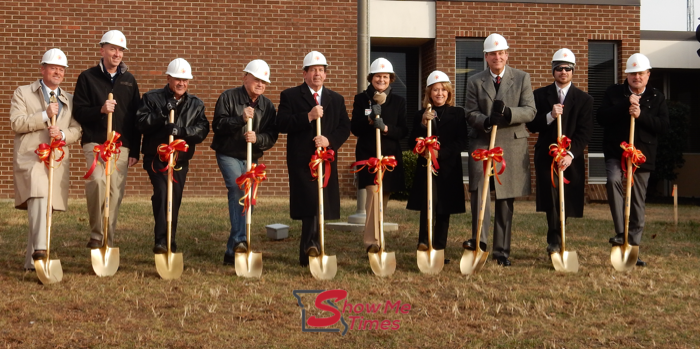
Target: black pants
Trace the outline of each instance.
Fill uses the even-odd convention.
[[[320,251],[320,247],[318,231],[318,217],[316,214],[315,216],[302,217],[302,226],[300,242],[299,249],[299,259],[300,265],[305,266],[309,264],[309,258],[306,254],[306,250],[312,246],[316,246]]]
[[[154,234],[154,240],[155,244],[161,244],[167,246],[167,193],[168,171],[161,172],[159,170],[167,168],[167,163],[161,162],[157,156],[149,155],[145,155],[143,166],[149,176],[153,189],[153,194],[151,198],[153,213],[155,221]],[[179,171],[173,171],[172,215],[171,228],[171,248],[174,252],[178,249],[175,241],[176,235],[179,210],[188,170],[188,161],[177,162],[175,167]]]
[[[433,249],[441,250],[445,249],[446,245],[449,226],[450,214],[434,214],[433,225],[433,234],[432,245]],[[428,223],[427,210],[420,210],[419,237],[419,243],[428,244]]]

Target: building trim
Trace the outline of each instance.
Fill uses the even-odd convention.
[[[640,40],[652,40],[675,41],[696,41],[696,33],[693,31],[663,31],[645,30],[641,30],[640,33]]]
[[[557,1],[549,0],[444,0],[442,1],[463,2],[486,2],[509,3],[526,3],[549,4],[563,4],[586,5],[600,5],[623,6],[641,6],[640,0],[555,0]]]

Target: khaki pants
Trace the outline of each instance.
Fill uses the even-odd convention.
[[[98,159],[98,163],[95,168],[93,173],[86,181],[85,186],[85,190],[91,235],[91,239],[103,241],[103,227],[106,178],[104,170],[104,163],[102,159]],[[114,237],[116,230],[117,220],[119,212],[119,208],[124,194],[128,168],[128,159],[129,149],[125,147],[121,147],[121,152],[116,163],[116,169],[110,168],[110,188],[108,246],[113,246]],[[88,168],[90,168],[95,158],[95,154],[93,149],[98,143],[89,143],[82,146],[87,163]],[[113,167],[114,162],[109,165]]]
[[[35,198],[31,198],[27,200],[27,209],[29,221],[28,241],[25,258],[24,269],[34,269],[34,262],[32,256],[35,250],[46,250],[47,246],[46,231],[46,222],[47,198],[43,197],[39,197]]]
[[[376,185],[366,186],[366,220],[364,232],[364,244],[366,249],[373,244],[379,245],[379,213],[380,215],[378,202],[379,200],[379,195]],[[383,212],[385,212],[389,198],[389,193],[383,193]]]

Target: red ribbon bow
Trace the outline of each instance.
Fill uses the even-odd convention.
[[[122,146],[122,142],[118,140],[121,136],[117,131],[112,131],[112,137],[103,143],[104,144],[97,145],[92,149],[95,154],[95,158],[91,167],[83,178],[88,179],[93,172],[98,162],[98,158],[102,158],[105,163],[111,160],[112,156],[116,155],[115,160],[114,158],[115,166],[121,152],[119,148]]]
[[[624,150],[622,155],[621,162],[621,166],[626,178],[630,178],[630,179],[634,184],[633,175],[628,177],[627,171],[627,167],[625,164],[625,159],[628,159],[633,164],[632,173],[633,174],[640,165],[646,162],[646,156],[639,150],[635,148],[633,144],[629,144],[623,141],[620,146]]]
[[[432,162],[432,171],[434,175],[437,175],[437,169],[439,169],[439,166],[437,158],[437,153],[440,149],[440,144],[435,135],[426,138],[420,137],[415,139],[416,144],[413,150],[413,153],[420,155],[426,158],[427,160]]]
[[[316,150],[310,161],[309,166],[313,180],[318,178],[318,167],[324,162],[324,179],[323,189],[327,186],[330,175],[331,168],[331,164],[335,159],[335,153],[332,149],[327,149],[324,147]]]
[[[267,179],[265,169],[267,167],[263,164],[259,164],[251,163],[251,169],[236,179],[236,183],[240,188],[244,190],[245,194],[239,201],[240,205],[244,206],[243,213],[244,216],[251,205],[256,205],[257,193],[258,188],[261,182]]]
[[[48,169],[50,166],[50,159],[54,151],[60,151],[61,153],[59,158],[54,160],[60,164],[65,155],[65,151],[61,148],[66,145],[65,141],[61,140],[51,139],[51,144],[43,143],[39,145],[35,152],[39,157],[40,161],[44,162],[45,165]]]
[[[485,174],[487,170],[487,162],[488,158],[492,158],[492,169],[488,175],[491,176],[495,176],[499,184],[502,184],[498,176],[503,173],[506,167],[506,162],[503,156],[503,149],[500,147],[496,147],[490,150],[482,149],[477,149],[471,154],[475,161],[484,161],[483,166],[483,170]],[[500,171],[496,171],[496,162],[501,163],[501,167]]]
[[[354,163],[349,167],[361,166],[360,168],[351,172],[356,173],[367,167],[370,173],[374,173],[375,175],[374,184],[379,185],[379,181],[383,179],[384,173],[388,171],[392,172],[397,165],[397,161],[394,156],[383,156],[379,158],[372,157],[367,160],[359,161]],[[377,188],[377,192],[380,190]]]
[[[178,152],[188,152],[189,146],[185,141],[181,139],[177,139],[168,144],[160,144],[157,148],[157,152],[159,159],[163,162],[167,162],[169,166],[166,166],[162,169],[159,170],[159,172],[167,172],[171,165],[169,161],[172,153],[172,157],[173,155],[172,167],[174,171],[178,171],[182,169],[175,167],[177,160]],[[179,183],[174,178],[171,172],[171,177],[174,182]],[[155,173],[155,170],[152,162],[152,169]]]
[[[550,170],[550,176],[553,187],[557,187],[554,180],[555,173],[559,173],[555,170],[558,170],[558,162],[562,159],[567,155],[570,148],[571,143],[571,139],[563,135],[556,143],[550,144],[549,149],[549,155],[553,157],[553,159]],[[569,185],[570,181],[565,178],[564,177],[564,183]]]

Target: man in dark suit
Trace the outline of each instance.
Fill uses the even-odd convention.
[[[330,89],[324,88],[323,83],[326,77],[326,59],[320,52],[312,51],[304,58],[303,69],[304,84],[284,90],[281,94],[277,118],[280,133],[287,133],[287,161],[290,191],[290,215],[292,219],[302,220],[302,229],[299,260],[302,266],[308,266],[309,256],[314,257],[320,255],[318,229],[318,187],[309,168],[309,162],[319,146],[337,152],[350,135],[350,122],[343,97]],[[328,176],[328,183],[324,190],[324,219],[340,219],[340,201],[337,166],[337,160],[333,160],[330,173],[324,170],[324,179]],[[322,127],[321,135],[317,137],[316,119],[321,118]]]
[[[650,74],[651,66],[648,57],[636,52],[628,59],[625,72],[627,77],[624,83],[610,86],[606,91],[596,118],[598,122],[604,129],[604,152],[607,176],[607,194],[616,233],[609,241],[613,245],[622,245],[624,241],[624,204],[625,196],[622,179],[625,168],[622,167],[623,150],[620,144],[629,141],[631,117],[635,117],[635,137],[634,146],[646,157],[646,161],[634,172],[631,198],[628,243],[636,247],[640,244],[644,226],[645,204],[646,192],[650,174],[655,168],[655,160],[658,137],[664,133],[669,125],[669,117],[664,95],[658,90],[647,86]],[[638,258],[637,266],[646,266],[646,263]]]
[[[466,103],[467,121],[471,128],[469,132],[469,148],[470,153],[477,149],[488,149],[493,126],[498,126],[495,146],[503,148],[507,169],[499,177],[502,184],[495,183],[492,179],[490,189],[496,191],[494,239],[493,254],[499,265],[511,266],[509,259],[514,197],[527,196],[531,193],[529,155],[527,139],[529,135],[524,123],[532,121],[536,113],[529,73],[506,66],[508,55],[508,46],[504,37],[498,34],[492,34],[484,40],[484,56],[489,68],[469,79],[467,85],[467,99]],[[469,157],[469,185],[472,217],[478,217],[483,181],[483,164]],[[481,233],[481,248],[486,251],[489,226],[490,206],[489,202],[484,213],[485,218]],[[477,248],[475,238],[478,227],[478,219],[472,219],[472,239],[463,242],[464,249],[473,250]]]
[[[548,227],[547,236],[548,254],[560,252],[561,236],[559,197],[559,188],[553,187],[557,180],[551,171],[553,158],[549,153],[550,144],[557,144],[558,136],[557,118],[561,117],[562,133],[571,140],[570,147],[566,153],[558,162],[554,170],[561,169],[568,183],[564,186],[565,202],[565,217],[582,217],[584,204],[585,170],[584,150],[591,138],[593,126],[593,98],[572,84],[575,64],[575,56],[569,49],[563,48],[555,53],[552,60],[552,71],[555,83],[535,90],[534,94],[537,113],[534,120],[526,125],[530,131],[539,133],[534,155],[536,175],[536,204],[538,212],[546,212]]]

